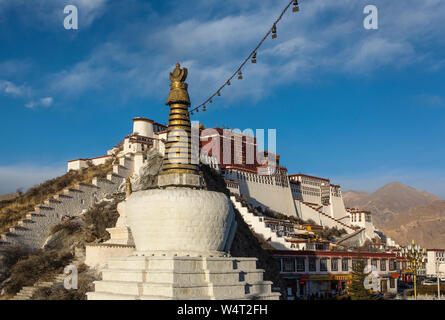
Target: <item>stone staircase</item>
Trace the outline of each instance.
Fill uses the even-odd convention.
[[[36,282],[33,286],[26,286],[21,289],[11,300],[31,300],[36,291],[42,288],[49,288],[53,286],[54,284],[63,283],[65,278],[68,275],[62,274],[55,276],[55,278],[51,281],[40,281]]]
[[[363,244],[366,239],[365,228],[362,228],[350,234],[348,234],[336,241],[336,244],[341,245],[347,245],[356,244],[357,240],[359,245]]]
[[[321,206],[304,202],[298,199],[294,199],[299,202],[301,206],[305,206],[310,211],[305,211],[310,213],[309,217],[305,214],[304,219],[311,219],[315,221],[319,220],[321,225],[325,227],[331,226],[331,227],[335,226],[339,229],[344,228],[348,234],[353,233],[356,231],[355,229],[341,221],[337,219],[333,218],[322,211],[323,206]]]
[[[106,178],[94,177],[90,183],[78,183],[74,187],[65,189],[60,193],[53,196],[34,208],[34,211],[28,213],[24,219],[18,221],[17,225],[9,229],[9,232],[0,234],[0,245],[22,245],[34,249],[41,248],[44,244],[50,232],[51,227],[59,223],[64,216],[79,216],[83,211],[88,209],[94,204],[99,202],[107,196],[117,192],[119,187],[132,172],[134,165],[133,156],[119,158],[119,164],[114,164],[112,171],[107,174]]]
[[[278,236],[276,232],[272,231],[270,228],[266,227],[263,216],[255,216],[253,213],[249,212],[247,208],[242,206],[242,203],[236,200],[235,196],[231,196],[230,199],[235,208],[239,211],[244,220],[250,227],[254,232],[262,236],[266,240],[270,238],[269,244],[278,250],[296,250],[293,248],[291,248],[291,243],[287,242],[284,237]]]

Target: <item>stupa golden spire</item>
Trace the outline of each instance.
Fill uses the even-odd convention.
[[[191,126],[188,109],[190,105],[190,99],[187,90],[189,86],[185,82],[188,72],[186,68],[181,68],[178,62],[175,69],[170,75],[170,92],[166,102],[170,109],[168,126],[167,141],[165,147],[165,154],[162,168],[162,172],[157,183],[161,186],[175,186],[179,185],[186,186],[200,186],[201,184],[198,173],[198,168],[196,164],[192,164]]]

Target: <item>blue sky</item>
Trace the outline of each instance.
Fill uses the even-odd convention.
[[[278,39],[268,39],[258,53],[258,64],[247,64],[242,81],[235,80],[212,105],[209,111],[194,118],[209,127],[216,125],[243,129],[277,128],[277,150],[290,173],[303,173],[326,177],[348,189],[372,191],[386,183],[397,180],[417,188],[445,197],[445,29],[443,25],[445,2],[440,0],[407,1],[359,0],[301,0],[299,13],[288,12],[278,26]],[[164,104],[169,90],[168,73],[177,61],[189,69],[188,83],[192,104],[197,105],[222,84],[264,35],[287,2],[274,0],[192,0],[188,1],[96,0],[0,0],[0,104],[1,112],[0,193],[12,191],[19,187],[27,187],[64,172],[67,160],[101,155],[131,131],[131,118],[142,115],[162,122],[167,121],[168,109]],[[379,10],[379,30],[363,29],[363,7],[373,3]],[[65,30],[63,9],[68,3],[79,7],[79,30]]]

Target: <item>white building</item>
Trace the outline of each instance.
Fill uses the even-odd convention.
[[[431,277],[435,277],[440,276],[438,277],[445,278],[445,250],[443,249],[427,249],[427,258],[425,266],[426,272],[426,276]]]
[[[157,149],[163,155],[165,151],[165,143],[167,136],[167,126],[158,123],[153,120],[141,117],[137,117],[133,119],[133,130],[131,134],[126,135],[121,146],[117,146],[108,151],[106,155],[99,157],[88,159],[78,159],[68,161],[67,171],[83,169],[91,165],[98,165],[103,164],[115,154],[118,158],[122,158],[126,156],[132,156],[134,160],[134,173],[138,173],[140,168],[145,165],[147,160],[146,155],[147,151],[153,147]]]

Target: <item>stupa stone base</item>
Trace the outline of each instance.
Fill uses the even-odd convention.
[[[115,244],[119,244],[130,245],[134,246],[134,241],[132,236],[131,231],[128,227],[116,227],[114,228],[107,228],[106,231],[110,233],[110,240],[106,241],[105,243]]]
[[[256,299],[267,300],[279,300],[280,293],[271,292],[272,282],[263,280],[264,270],[256,268],[256,258],[213,257],[146,256],[129,256],[131,257],[113,258],[108,259],[107,268],[102,271],[102,280],[94,282],[96,291],[87,293],[88,300],[187,300],[191,299],[198,300],[222,300],[229,299],[252,300]]]
[[[202,188],[202,179],[200,175],[187,173],[171,173],[169,174],[162,174],[158,176],[158,186],[163,188],[168,187],[189,187]]]
[[[123,257],[132,255],[135,249],[134,240],[130,229],[127,224],[125,210],[125,200],[117,205],[117,209],[119,216],[115,227],[106,229],[110,234],[110,240],[103,243],[86,245],[86,253],[85,264],[90,267],[99,269],[104,267],[108,258],[113,257]]]
[[[105,267],[108,259],[112,257],[124,257],[131,256],[135,249],[134,245],[117,244],[109,243],[101,243],[97,244],[92,244],[86,245],[86,253],[85,264],[91,268],[100,269]]]

